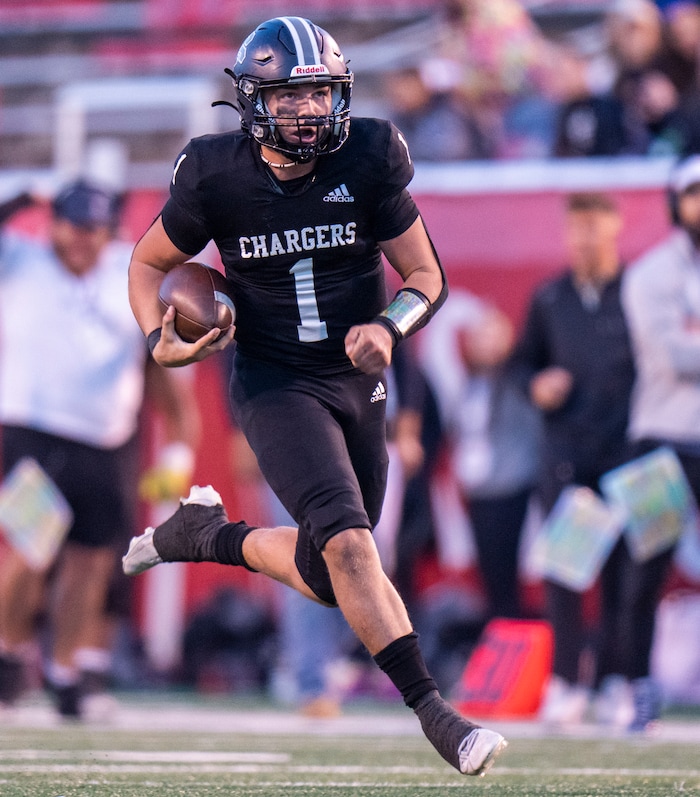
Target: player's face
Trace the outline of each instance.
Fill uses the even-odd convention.
[[[87,227],[77,226],[65,219],[57,218],[52,221],[51,238],[54,250],[61,261],[70,272],[78,276],[85,274],[96,265],[101,250],[111,238],[111,232],[109,227],[103,225]]]
[[[320,125],[312,120],[316,117],[328,117],[332,110],[332,98],[330,85],[311,84],[290,85],[266,90],[263,95],[264,102],[271,115],[279,118],[276,125],[280,136],[288,143],[294,145],[309,145],[318,143],[328,128],[328,124]],[[284,118],[281,122],[279,117],[289,117],[289,124],[285,124]]]
[[[700,241],[700,183],[695,183],[680,195],[678,199],[678,211],[681,222],[683,226],[691,236],[696,243]]]

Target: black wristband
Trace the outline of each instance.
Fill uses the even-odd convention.
[[[148,347],[151,354],[152,355],[156,346],[161,339],[162,329],[161,327],[156,327],[147,337]]]
[[[372,323],[376,323],[381,325],[388,330],[391,335],[393,340],[392,345],[393,349],[402,340],[402,336],[396,324],[389,318],[383,315],[379,315],[372,320]]]

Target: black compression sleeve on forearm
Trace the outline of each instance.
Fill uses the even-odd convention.
[[[431,303],[422,292],[412,288],[403,288],[397,292],[390,305],[372,321],[386,327],[392,335],[394,346],[426,324],[431,316]]]
[[[446,301],[449,291],[447,278],[431,238],[428,233],[428,239],[441,274],[442,284],[438,297],[432,302],[420,291],[414,288],[404,288],[399,290],[390,304],[385,310],[373,319],[373,323],[378,323],[385,327],[392,335],[394,347],[404,339],[425,326]]]

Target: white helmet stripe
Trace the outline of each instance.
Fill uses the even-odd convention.
[[[279,20],[286,26],[289,31],[295,46],[298,65],[320,64],[321,60],[317,42],[312,27],[308,21],[300,17],[280,17]]]

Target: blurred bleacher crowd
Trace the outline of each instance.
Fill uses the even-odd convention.
[[[37,0],[33,3],[5,0],[0,5],[0,170],[46,169],[53,166],[70,173],[90,137],[118,136],[129,165],[126,180],[131,188],[159,186],[186,134],[236,127],[239,120],[227,109],[210,109],[211,100],[231,95],[223,67],[231,65],[244,34],[263,19],[280,13],[306,15],[331,31],[342,44],[356,76],[354,110],[357,115],[389,116],[404,130],[416,160],[507,159],[625,155],[666,155],[700,148],[700,102],[698,98],[698,52],[700,48],[700,4],[691,0],[410,0],[363,0],[346,5],[324,0],[221,0]]]

